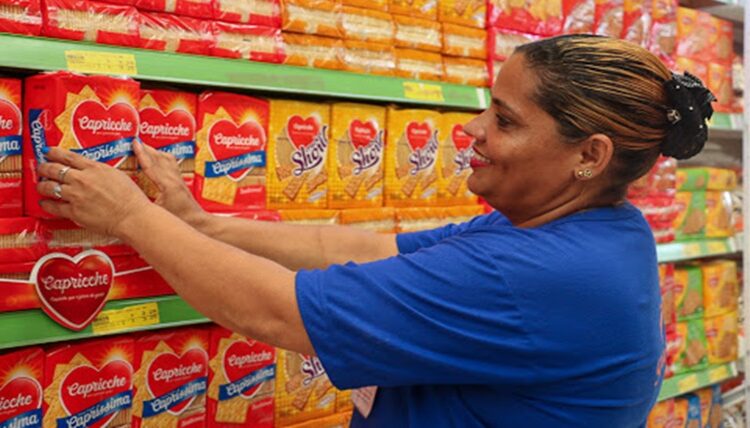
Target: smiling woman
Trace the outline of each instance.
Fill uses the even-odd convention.
[[[342,227],[314,227],[271,224],[213,216],[200,209],[184,185],[173,157],[136,143],[134,149],[144,173],[160,188],[156,203],[150,203],[124,173],[55,147],[38,173],[49,179],[38,186],[44,209],[101,232],[114,235],[136,248],[190,304],[218,323],[259,340],[294,351],[317,354],[333,383],[341,389],[372,386],[357,396],[353,427],[640,427],[658,394],[664,362],[655,245],[650,231],[639,211],[622,199],[627,184],[646,172],[660,153],[684,159],[699,152],[706,140],[706,119],[710,117],[713,97],[693,75],[673,75],[648,51],[619,40],[579,35],[548,39],[520,47],[503,68],[492,91],[492,106],[465,126],[465,132],[475,139],[469,186],[497,210],[467,223],[421,232],[384,236]]]

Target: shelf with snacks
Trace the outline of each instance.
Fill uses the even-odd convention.
[[[6,349],[103,336],[124,333],[190,325],[209,322],[208,320],[180,298],[176,296],[162,296],[149,298],[122,300],[108,302],[90,325],[84,329],[77,332],[67,329],[54,321],[39,309],[0,313],[0,323],[3,327],[3,333],[0,339],[0,349]]]
[[[736,362],[711,366],[708,369],[692,373],[687,373],[664,380],[658,398],[659,401],[685,394],[723,381],[737,376],[738,372],[738,368]]]
[[[161,52],[63,40],[0,34],[0,67],[36,71],[64,70],[121,75],[129,75],[140,80],[271,92],[281,94],[318,96],[367,101],[390,102],[427,105],[476,110],[488,106],[489,94],[485,88],[430,81],[430,82],[322,69]]]
[[[702,258],[719,256],[737,253],[742,251],[743,245],[743,236],[739,235],[734,237],[701,240],[686,242],[675,242],[657,245],[657,255],[659,262],[663,263],[668,262],[676,262]]]

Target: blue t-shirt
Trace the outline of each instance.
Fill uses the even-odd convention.
[[[650,229],[638,210],[630,204],[610,208],[599,208],[573,214],[536,228],[516,228],[497,212],[478,217],[468,223],[397,236],[400,255],[371,263],[338,265],[322,270],[300,271],[295,279],[299,309],[311,341],[334,386],[344,389],[373,385],[379,386],[371,416],[365,419],[355,411],[352,427],[642,427],[660,387],[664,341],[660,320],[660,297],[655,246]]]

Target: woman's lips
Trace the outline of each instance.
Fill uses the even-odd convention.
[[[470,161],[470,164],[471,168],[475,169],[485,167],[490,165],[491,161],[487,158],[484,156],[480,154],[475,150],[474,149],[474,154]]]

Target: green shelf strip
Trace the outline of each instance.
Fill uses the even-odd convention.
[[[92,324],[82,331],[76,332],[71,331],[57,324],[39,309],[4,313],[0,313],[0,323],[2,330],[0,337],[0,349],[5,349],[25,346],[38,345],[71,340],[89,338],[123,333],[189,325],[209,322],[208,319],[204,317],[180,298],[176,296],[163,296],[153,298],[112,301],[106,304],[102,312]],[[120,314],[120,320],[138,315],[131,312],[145,307],[158,311],[156,318],[150,317],[147,322],[139,322],[132,319],[125,319],[123,323],[114,323],[107,325],[106,320],[102,325],[102,314]]]
[[[135,61],[133,77],[142,80],[266,91],[283,94],[299,94],[358,100],[417,104],[466,109],[484,109],[489,103],[489,91],[484,88],[436,82],[424,82],[398,78],[302,67],[289,66],[236,59],[229,59],[170,53],[62,40],[0,34],[0,67],[44,71],[67,69],[71,58],[65,52],[79,51],[119,55],[124,55]],[[109,64],[102,67],[102,71],[123,69],[123,65]],[[103,62],[100,57],[98,65]]]
[[[658,398],[660,401],[688,393],[723,381],[737,376],[738,372],[736,363],[730,363],[712,366],[705,370],[698,372],[683,374],[664,380]]]
[[[742,238],[739,236],[735,237],[718,239],[709,239],[697,241],[683,242],[676,242],[665,244],[661,244],[657,246],[657,257],[659,262],[674,262],[731,254],[741,251],[742,247]]]
[[[741,113],[725,113],[715,112],[710,120],[709,125],[712,129],[727,130],[742,130],[743,126],[743,117]]]

